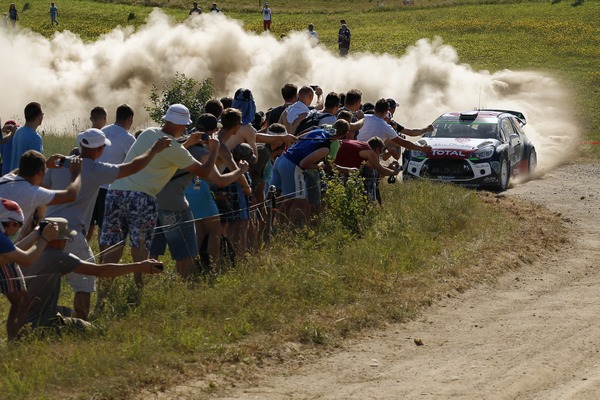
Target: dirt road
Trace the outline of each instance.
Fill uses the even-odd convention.
[[[508,191],[507,195],[536,201],[563,215],[571,226],[574,239],[563,251],[506,274],[492,286],[484,285],[471,289],[459,297],[447,299],[426,311],[418,321],[393,326],[360,339],[348,342],[340,351],[297,369],[280,371],[266,370],[255,386],[232,389],[223,399],[579,399],[600,399],[600,276],[597,263],[600,258],[600,181],[598,166],[577,164],[560,167],[539,180],[516,186]],[[415,338],[422,339],[423,346],[415,346]]]

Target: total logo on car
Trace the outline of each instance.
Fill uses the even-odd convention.
[[[526,120],[522,113],[515,111],[485,109],[473,111],[446,113],[437,118],[433,124],[434,130],[424,135],[417,143],[422,145],[427,144],[433,148],[429,153],[406,149],[403,154],[403,179],[412,179],[419,178],[434,179],[474,187],[488,187],[501,191],[507,190],[511,178],[521,175],[532,175],[537,165],[537,155],[533,144],[523,131]]]

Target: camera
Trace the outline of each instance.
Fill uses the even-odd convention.
[[[72,158],[66,157],[61,157],[57,159],[55,163],[56,167],[69,167],[71,159]]]
[[[40,235],[41,235],[44,229],[49,223],[49,221],[44,220],[39,223],[39,229]]]
[[[210,134],[206,133],[202,133],[202,140],[204,141],[208,141],[210,137]]]

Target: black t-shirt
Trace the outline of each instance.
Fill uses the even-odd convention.
[[[282,114],[289,105],[290,104],[286,104],[281,106],[276,107],[271,110],[269,115],[268,124],[270,125],[274,123],[278,123],[280,118]]]

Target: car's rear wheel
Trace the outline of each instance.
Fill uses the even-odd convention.
[[[497,191],[503,191],[507,190],[509,184],[510,176],[510,170],[508,161],[507,157],[503,157],[500,165],[497,177],[498,179],[498,183],[496,187]]]
[[[528,159],[528,178],[532,178],[536,171],[537,167],[537,154],[534,148],[531,148]]]

